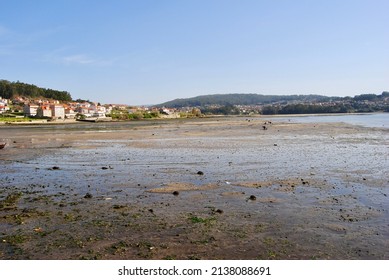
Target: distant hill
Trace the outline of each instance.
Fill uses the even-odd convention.
[[[23,83],[18,81],[19,82],[12,82],[5,80],[0,80],[0,96],[7,99],[11,99],[17,96],[23,96],[31,98],[37,98],[41,97],[46,98],[53,99],[61,101],[71,101],[72,98],[69,92],[50,89],[43,88],[30,84]]]
[[[235,93],[233,94],[224,94],[206,95],[194,97],[193,98],[177,99],[160,104],[156,105],[161,107],[163,106],[172,108],[189,107],[201,107],[209,105],[248,105],[265,104],[269,104],[275,102],[292,101],[307,102],[323,102],[335,99],[339,99],[339,97],[332,97],[317,95],[273,95],[251,94],[245,94]]]

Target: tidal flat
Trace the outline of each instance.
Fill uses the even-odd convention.
[[[143,121],[119,123],[81,123],[57,125],[0,126],[0,137],[8,143],[0,152],[0,259],[250,259],[389,259],[389,144],[389,130],[385,128],[370,128],[341,123],[291,123],[285,120],[242,117],[223,118]]]

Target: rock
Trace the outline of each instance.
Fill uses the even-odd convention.
[[[92,194],[88,193],[86,193],[86,196],[85,194],[84,198],[89,199],[93,197]]]
[[[220,209],[217,209],[215,212],[219,214],[222,214],[224,211]]]
[[[179,194],[179,192],[178,191],[174,191],[173,194],[173,195],[178,196]]]
[[[38,228],[34,228],[34,232],[40,233],[44,231],[43,230],[41,227],[36,227]]]
[[[204,172],[200,171],[198,171],[197,174],[200,175],[204,175]]]
[[[52,169],[53,170],[59,170],[61,168],[57,166],[53,166]]]
[[[102,167],[101,169],[103,170],[107,170],[109,168],[107,167]]]
[[[252,200],[256,200],[256,196],[254,195],[250,195],[249,199]]]

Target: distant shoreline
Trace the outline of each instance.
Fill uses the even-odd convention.
[[[388,112],[370,112],[368,113],[335,113],[313,114],[287,114],[265,115],[260,114],[248,115],[208,115],[200,117],[184,118],[175,118],[170,120],[185,120],[189,119],[222,118],[248,118],[252,117],[261,118],[277,118],[300,117],[325,116],[338,116],[361,115],[389,114]],[[51,120],[39,119],[41,120],[25,121],[12,122],[4,121],[0,121],[0,126],[7,126],[30,125],[62,125],[78,123],[84,122],[75,119],[55,120]],[[128,122],[151,121],[166,121],[166,118],[155,118],[151,119],[131,120],[105,120],[100,122],[112,122],[119,123]],[[95,122],[93,121],[84,121],[87,122]]]

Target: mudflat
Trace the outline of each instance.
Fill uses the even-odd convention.
[[[389,133],[387,129],[367,128],[339,123],[317,123],[301,124],[268,120],[264,118],[236,118],[165,120],[118,123],[81,123],[61,125],[0,126],[0,139],[8,144],[0,153],[0,259],[389,259],[389,158]]]

